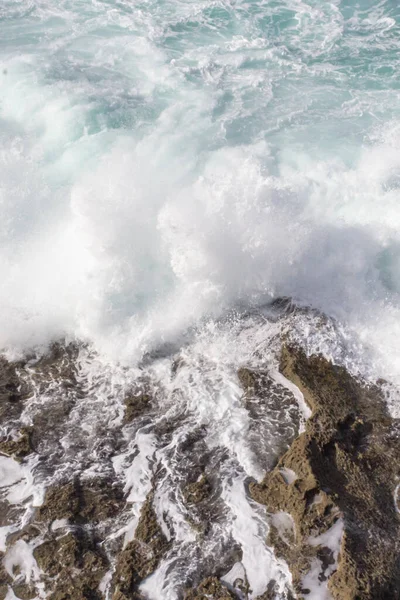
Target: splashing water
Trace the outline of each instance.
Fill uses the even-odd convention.
[[[174,547],[142,588],[151,599],[176,599],[188,573],[239,546],[242,550],[241,563],[256,598],[274,578],[281,593],[291,576],[265,545],[267,526],[264,513],[245,493],[248,477],[259,479],[298,428],[303,407],[275,412],[254,402],[244,408],[236,372],[244,364],[266,369],[280,398],[293,391],[277,372],[276,342],[283,326],[263,307],[276,297],[290,297],[331,317],[324,328],[315,328],[315,315],[299,315],[292,324],[294,336],[356,372],[400,383],[400,91],[400,4],[392,0],[227,0],[138,0],[3,0],[0,9],[0,347],[11,357],[19,357],[59,339],[83,342],[76,363],[75,397],[68,399],[54,380],[39,383],[19,422],[30,425],[38,413],[56,402],[73,402],[66,423],[44,440],[41,452],[52,458],[45,465],[33,462],[12,493],[15,503],[40,503],[41,489],[77,470],[84,476],[112,473],[122,481],[131,509],[129,520],[116,524],[112,535],[131,539],[154,472],[154,463],[163,466],[154,501],[160,524],[174,535]],[[198,432],[197,451],[219,475],[214,509],[219,516],[199,551],[178,491],[188,469],[197,468],[183,443]],[[151,420],[122,427],[122,399],[131,384],[144,376],[151,380],[158,403]],[[0,463],[8,481],[21,473],[15,465]],[[174,422],[173,433],[164,433],[164,421]],[[182,365],[173,377],[177,355]]]
[[[400,10],[396,2],[195,2],[53,1],[7,0],[1,7],[1,228],[1,347],[17,352],[64,335],[87,340],[112,359],[133,362],[162,343],[174,339],[204,316],[214,316],[237,304],[255,305],[276,296],[290,296],[340,319],[358,338],[373,347],[381,372],[396,378],[399,368],[397,348],[399,313],[399,214],[397,209],[400,159],[399,32]]]

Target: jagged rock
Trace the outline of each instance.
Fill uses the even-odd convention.
[[[46,493],[45,502],[37,509],[36,518],[38,523],[46,522],[50,524],[53,520],[67,519],[73,529],[61,537],[48,539],[34,549],[34,556],[39,566],[43,570],[46,589],[51,600],[100,600],[103,596],[97,588],[109,565],[108,561],[96,540],[89,532],[93,532],[93,527],[116,515],[124,505],[124,498],[122,488],[112,484],[106,479],[95,478],[81,482],[77,479],[72,482],[49,488]],[[55,534],[47,533],[47,537]]]
[[[290,445],[298,433],[301,415],[299,406],[292,392],[276,381],[266,369],[253,369],[242,367],[237,371],[238,378],[244,390],[243,401],[245,407],[249,414],[249,430],[247,438],[249,446],[254,448],[255,453],[264,463],[264,467],[267,471],[273,467],[277,459]]]
[[[394,492],[400,470],[400,437],[395,422],[390,418],[382,395],[378,387],[367,386],[357,381],[343,368],[334,365],[320,356],[307,357],[301,349],[283,347],[280,369],[283,374],[300,388],[313,413],[306,425],[306,430],[299,436],[262,483],[249,485],[253,499],[266,505],[273,514],[289,513],[293,521],[293,534],[284,536],[275,526],[272,518],[271,540],[278,554],[286,559],[291,569],[295,586],[301,597],[307,597],[307,591],[302,589],[302,579],[309,569],[312,556],[320,558],[325,570],[333,563],[327,547],[309,545],[309,537],[326,532],[341,515],[344,520],[344,534],[342,539],[337,569],[330,577],[328,587],[336,600],[372,600],[400,598],[400,523],[394,500]],[[289,481],[286,473],[296,474]]]
[[[183,494],[187,503],[192,504],[197,504],[208,498],[211,492],[211,488],[210,483],[204,473],[197,482],[190,483],[185,486],[183,490]]]
[[[23,401],[29,393],[27,386],[21,379],[18,374],[18,368],[22,365],[19,363],[14,363],[8,362],[5,358],[0,356],[0,421],[3,425],[11,420],[19,417],[23,409]]]
[[[261,595],[256,597],[255,600],[275,600],[282,597],[282,594],[277,594],[279,589],[277,585],[275,580],[271,580],[268,585],[266,591]],[[285,600],[294,600],[294,597],[290,590],[285,590],[284,596],[283,596]]]
[[[45,573],[46,590],[50,593],[49,598],[56,600],[80,599],[95,600],[102,598],[98,586],[108,567],[108,562],[93,540],[82,532],[76,533],[70,532],[57,539],[45,542],[34,550],[34,556],[38,565]]]
[[[0,551],[0,600],[4,600],[7,594],[8,590],[8,586],[12,583],[12,579],[7,572],[3,566],[2,563],[3,558],[4,554]]]
[[[37,597],[37,594],[34,586],[30,585],[26,583],[22,583],[18,584],[14,584],[12,589],[15,595],[22,600],[32,600],[32,599]]]
[[[56,519],[67,519],[71,522],[81,523],[85,522],[96,523],[115,516],[124,504],[124,496],[121,486],[113,485],[106,479],[96,478],[80,482],[78,479],[63,485],[51,487],[47,490],[44,503],[37,510],[36,521],[52,521]]]
[[[209,598],[221,600],[231,600],[237,597],[223,585],[220,580],[215,577],[208,577],[201,582],[197,588],[188,590],[185,592],[184,600],[211,600]]]
[[[36,518],[37,521],[52,521],[56,519],[72,519],[79,511],[79,499],[76,490],[75,482],[71,482],[64,485],[51,487],[46,492],[45,500],[42,505],[37,509]]]
[[[38,361],[35,363],[33,376],[38,382],[50,378],[59,380],[61,384],[65,387],[77,384],[76,375],[76,364],[79,351],[79,347],[73,343],[66,344],[59,342],[54,342],[51,346],[46,354],[40,357]]]
[[[20,459],[30,454],[33,450],[31,442],[31,436],[32,428],[28,427],[25,427],[20,429],[18,438],[14,440],[15,439],[10,439],[0,440],[0,452],[9,456],[13,456],[18,459]]]
[[[124,423],[129,423],[133,421],[133,420],[147,411],[151,402],[151,396],[146,393],[137,393],[139,394],[127,396],[125,399],[125,406]]]
[[[113,600],[121,600],[124,598],[140,598],[137,589],[141,581],[155,571],[161,559],[170,546],[162,531],[157,519],[153,506],[154,491],[150,491],[142,508],[140,518],[135,533],[135,539],[128,543],[125,549],[120,552],[117,561],[114,578],[114,589]]]
[[[29,541],[36,537],[40,534],[40,529],[31,524],[28,524],[20,530],[16,532],[12,533],[7,536],[7,545],[11,545],[21,539],[25,541]]]

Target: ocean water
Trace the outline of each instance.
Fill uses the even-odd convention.
[[[296,315],[289,328],[312,351],[321,351],[358,374],[400,384],[400,6],[396,0],[1,0],[0,9],[0,347],[11,359],[45,351],[53,341],[80,342],[77,372],[86,395],[84,403],[77,396],[71,418],[60,433],[62,452],[46,472],[32,459],[25,476],[5,458],[0,464],[12,502],[31,507],[40,504],[46,486],[77,470],[84,476],[111,472],[124,483],[132,508],[132,520],[112,534],[131,538],[152,477],[155,456],[169,474],[160,485],[155,501],[161,522],[166,513],[174,525],[174,549],[142,588],[151,600],[179,599],[185,576],[211,557],[221,558],[232,540],[243,549],[242,564],[256,599],[275,578],[279,595],[291,584],[288,570],[264,544],[268,527],[263,509],[249,499],[245,485],[248,478],[260,479],[282,445],[306,415],[299,395],[298,415],[250,414],[244,409],[236,370],[242,365],[267,368],[275,384],[297,394],[277,371],[278,340],[288,320],[277,315],[270,302],[284,296],[311,310]],[[179,466],[182,439],[200,427],[205,431],[205,446],[220,480],[219,494],[226,515],[200,550],[175,491],[185,475]],[[152,381],[158,397],[157,420],[125,429],[125,448],[96,452],[92,443],[122,429],[123,395],[143,375]],[[30,423],[44,404],[65,401],[53,381],[40,382],[17,424],[1,424],[5,432]],[[168,414],[182,418],[171,440],[158,438],[156,424]],[[326,327],[316,327],[320,312],[327,316]],[[178,355],[184,367],[171,376]],[[391,396],[392,412],[400,415],[395,395]],[[15,482],[25,477],[28,492]],[[218,459],[221,447],[229,459]],[[29,572],[36,576],[28,553]],[[312,591],[321,599],[328,591]],[[286,434],[275,423],[285,423]]]
[[[17,353],[65,335],[88,341],[111,359],[131,364],[163,343],[173,341],[204,318],[219,317],[233,307],[254,307],[284,295],[316,308],[339,320],[354,336],[374,350],[380,369],[386,376],[400,377],[399,339],[400,237],[398,200],[400,180],[399,5],[394,1],[342,1],[158,2],[53,0],[2,0],[0,11],[1,261],[0,346]]]

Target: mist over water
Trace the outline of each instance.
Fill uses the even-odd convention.
[[[0,43],[1,193],[1,347],[18,352],[65,335],[89,341],[113,360],[133,361],[207,317],[217,317],[233,306],[253,306],[283,295],[322,310],[339,320],[375,350],[380,369],[395,379],[400,372],[396,349],[399,331],[400,237],[398,201],[400,176],[399,9],[397,2],[307,2],[299,1],[235,2],[27,1],[5,0],[0,11],[2,35]]]
[[[233,306],[253,307],[284,295],[327,312],[373,349],[378,369],[393,378],[398,378],[400,227],[398,206],[400,174],[399,9],[398,2],[306,1],[178,2],[5,0],[0,8],[1,242],[0,346],[14,353],[65,336],[87,340],[108,357],[130,363],[208,317],[218,317]]]
[[[102,585],[105,599],[111,598],[116,541],[133,539],[143,503],[154,485],[153,509],[170,545],[154,573],[139,588],[151,600],[180,600],[185,588],[216,572],[231,588],[238,577],[249,583],[254,600],[274,582],[275,600],[284,600],[292,582],[288,568],[265,543],[268,531],[266,512],[248,495],[247,482],[261,479],[302,427],[308,414],[301,393],[278,372],[281,336],[288,333],[311,353],[320,352],[366,378],[382,377],[400,384],[400,5],[395,0],[203,0],[1,0],[0,9],[0,348],[9,358],[28,357],[17,375],[30,391],[20,415],[0,423],[1,433],[13,439],[22,427],[32,427],[39,440],[36,451],[21,464],[0,456],[1,493],[15,509],[15,521],[0,528],[0,545],[11,575],[15,564],[45,599],[44,585],[31,552],[25,542],[6,547],[7,536],[29,522],[47,489],[78,477],[80,483],[96,478],[122,486],[125,504],[102,538],[110,566]],[[213,491],[205,513],[185,504],[182,489],[206,473]],[[237,370],[244,365],[261,373],[264,393],[244,400]],[[137,389],[148,392],[151,406],[130,423],[125,422],[125,399]],[[311,581],[313,597],[330,597],[325,582]],[[292,312],[273,300],[290,297],[298,308]],[[399,400],[392,390],[389,407],[399,416]],[[67,341],[54,351],[53,341]]]

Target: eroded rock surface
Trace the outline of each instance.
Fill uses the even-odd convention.
[[[120,510],[124,503],[124,496],[121,486],[114,484],[107,479],[96,478],[80,481],[77,477],[75,481],[51,488],[47,491],[44,503],[38,508],[36,517],[37,521],[52,521],[56,519],[67,519],[73,523],[88,523],[95,524],[115,516]]]
[[[237,596],[231,593],[221,582],[217,577],[208,577],[201,582],[197,588],[188,590],[184,596],[184,600],[207,600],[211,598],[221,600],[234,600]]]
[[[151,403],[151,396],[147,393],[141,392],[136,393],[128,395],[125,399],[125,406],[124,423],[130,423],[139,416],[146,412],[149,408]]]
[[[141,581],[155,571],[161,559],[167,551],[169,546],[168,542],[159,525],[153,506],[154,491],[150,491],[142,508],[140,518],[135,533],[135,537],[118,556],[114,577],[114,589],[113,600],[127,600],[133,598],[141,598],[138,589]]]
[[[304,579],[314,559],[319,559],[321,566],[320,580],[329,577],[328,587],[336,600],[371,600],[400,598],[400,522],[394,497],[400,468],[400,442],[398,425],[389,415],[379,387],[367,386],[357,381],[345,370],[318,356],[307,357],[301,349],[283,347],[280,369],[283,374],[299,387],[313,412],[304,432],[296,438],[290,448],[261,484],[253,483],[250,487],[253,498],[266,505],[272,514],[270,540],[275,546],[277,554],[285,558],[291,568],[295,587],[300,596],[306,598],[309,592],[304,586]],[[328,545],[312,543],[312,539],[332,529],[342,517],[344,529],[337,566]]]
[[[276,381],[267,370],[255,370],[245,367],[238,369],[238,378],[245,392],[243,399],[244,405],[250,416],[250,427],[248,440],[255,453],[263,463],[265,469],[269,470],[273,467],[276,460],[289,446],[298,433],[301,415],[298,404],[291,391]]]
[[[185,486],[183,492],[186,502],[190,504],[197,504],[207,499],[211,492],[211,488],[210,483],[207,478],[203,473],[200,478],[196,482],[189,483]]]
[[[18,418],[23,408],[23,401],[29,392],[28,388],[18,375],[18,370],[21,365],[18,363],[9,363],[4,357],[0,357],[0,425],[7,424]]]
[[[44,572],[44,579],[49,598],[53,600],[66,600],[71,599],[82,600],[86,599],[95,600],[102,599],[102,595],[98,589],[99,584],[108,567],[108,561],[94,540],[82,531],[70,532],[56,539],[45,542],[37,547],[34,552],[34,556],[40,569]]]
[[[41,589],[53,600],[103,600],[106,590],[114,600],[144,599],[139,585],[174,551],[174,522],[163,516],[172,538],[168,541],[156,517],[153,488],[143,504],[134,539],[122,549],[124,528],[129,525],[133,513],[126,501],[129,491],[115,472],[111,461],[118,453],[127,464],[135,460],[139,448],[133,441],[139,428],[148,427],[175,468],[174,477],[168,483],[170,496],[181,508],[194,541],[177,593],[188,600],[223,599],[254,597],[245,575],[230,587],[223,578],[243,557],[241,543],[226,536],[216,554],[200,550],[212,547],[217,529],[229,528],[220,475],[231,459],[224,445],[209,448],[205,424],[188,429],[175,446],[171,443],[179,427],[184,431],[185,413],[173,410],[182,393],[177,386],[169,400],[170,412],[151,424],[160,407],[157,394],[147,394],[148,380],[120,388],[117,407],[112,396],[103,419],[96,421],[98,403],[87,382],[83,384],[75,365],[77,348],[55,345],[46,358],[17,365],[0,364],[1,425],[0,452],[19,461],[22,470],[28,461],[36,464],[39,479],[44,474],[47,487],[44,503],[24,516],[25,504],[8,504],[6,492],[0,499],[0,524],[11,528],[6,537],[7,554],[0,557],[8,567],[0,572],[0,600],[11,590],[20,599],[37,597]],[[301,389],[313,412],[302,434],[298,434],[301,416],[297,401],[275,373],[243,367],[238,373],[244,392],[241,402],[249,417],[248,444],[269,474],[262,483],[249,485],[252,498],[268,507],[271,527],[269,541],[290,566],[297,595],[307,599],[310,567],[319,564],[319,581],[326,579],[335,600],[399,599],[399,524],[394,497],[400,456],[398,427],[388,414],[379,388],[360,384],[345,371],[318,357],[307,358],[300,349],[284,347],[280,371]],[[291,590],[282,591],[282,582],[269,581],[268,588],[257,600],[291,599]],[[20,548],[32,553],[33,577],[10,559]],[[323,536],[334,531],[339,541],[336,555]],[[90,442],[85,429],[77,427],[82,416],[89,430],[95,421]],[[79,435],[63,436],[72,421]],[[165,485],[166,479],[154,475],[154,486]],[[152,473],[157,473],[154,455],[150,459]],[[80,468],[73,471],[75,457],[80,457]],[[102,470],[93,469],[100,456]],[[70,461],[69,470],[63,471],[66,459]]]
[[[14,435],[10,434],[4,438],[0,440],[0,453],[19,459],[23,458],[29,455],[33,450],[31,436],[32,432],[32,428],[28,427],[23,427]]]

